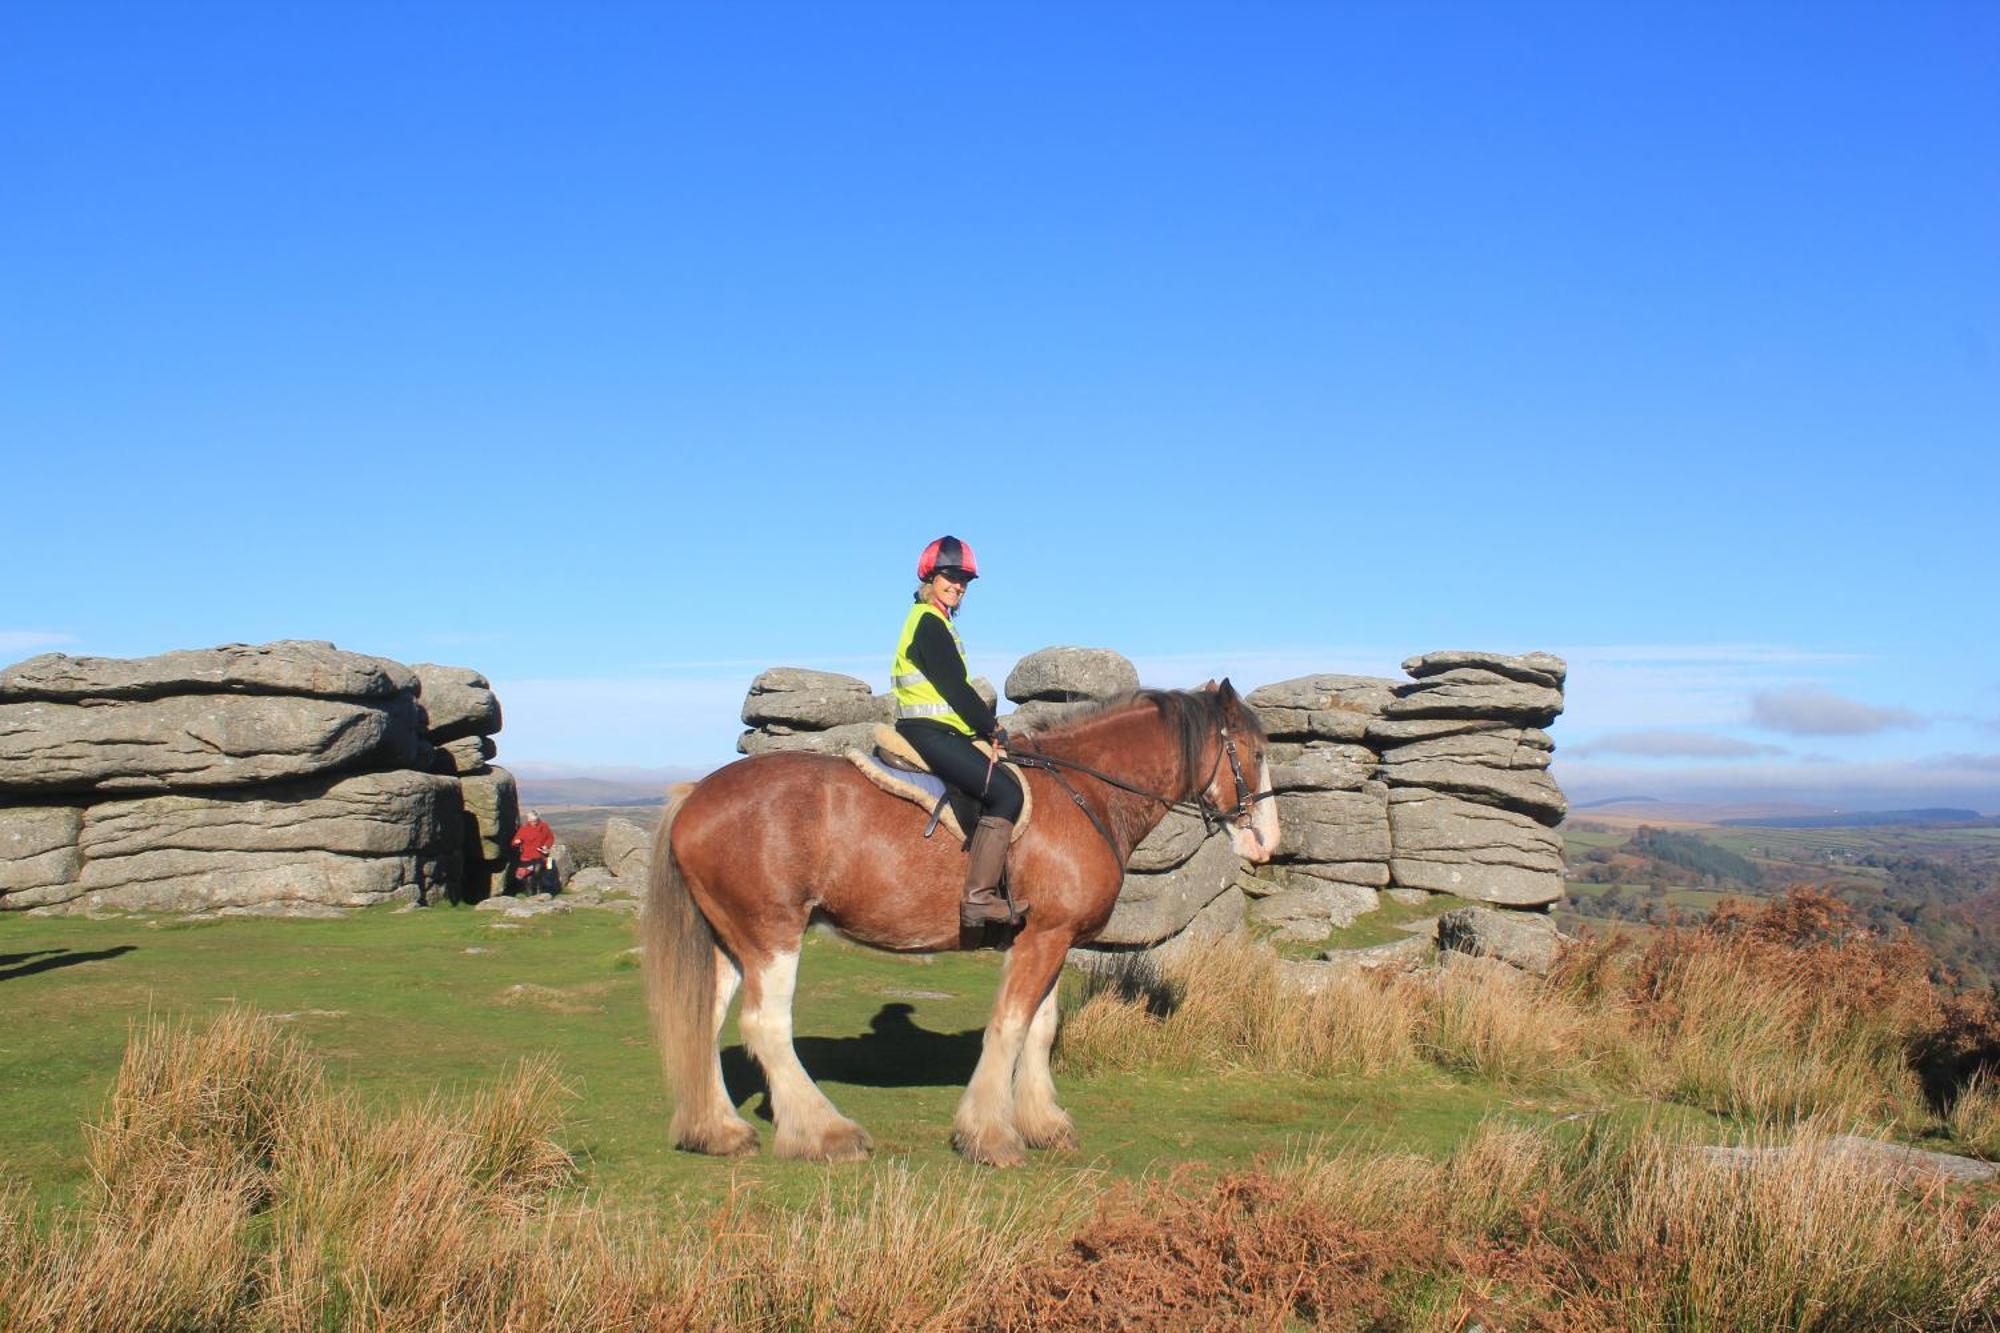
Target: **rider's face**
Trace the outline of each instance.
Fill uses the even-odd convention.
[[[953,576],[941,573],[934,576],[930,584],[930,595],[935,603],[948,611],[957,609],[965,594],[967,583],[955,580]]]

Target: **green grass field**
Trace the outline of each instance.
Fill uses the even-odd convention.
[[[506,923],[467,908],[371,910],[344,921],[15,918],[0,923],[0,988],[9,1020],[0,1034],[0,1085],[8,1089],[0,1122],[0,1169],[8,1183],[51,1203],[72,1198],[85,1173],[80,1124],[96,1114],[113,1079],[133,1020],[150,1016],[202,1018],[236,1004],[279,1017],[326,1061],[333,1078],[384,1104],[486,1085],[527,1055],[552,1054],[574,1094],[563,1145],[583,1163],[585,1187],[613,1208],[656,1209],[682,1196],[712,1196],[743,1180],[785,1198],[819,1190],[829,1170],[767,1157],[728,1164],[672,1151],[663,1135],[668,1107],[645,1023],[631,917],[592,910]],[[1482,1081],[1426,1072],[1378,1081],[1134,1074],[1060,1080],[1084,1142],[1081,1154],[1037,1157],[1020,1181],[1092,1165],[1127,1176],[1194,1162],[1228,1167],[1320,1138],[1440,1154],[1491,1115],[1539,1124],[1598,1105],[1593,1095],[1521,1097]],[[997,953],[896,958],[816,935],[805,946],[797,1015],[800,1056],[838,1104],[874,1134],[878,1163],[947,1165],[951,1112],[973,1065],[1001,961]],[[730,1024],[725,1033],[725,1068],[732,1091],[754,1120],[766,1110],[760,1079]]]

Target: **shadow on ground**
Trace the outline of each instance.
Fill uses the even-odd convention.
[[[106,960],[136,951],[137,946],[124,945],[97,951],[79,952],[64,949],[50,949],[10,955],[0,955],[0,981],[8,980],[90,962]]]
[[[977,1064],[984,1033],[980,1027],[950,1034],[925,1030],[912,1022],[913,1006],[903,1003],[885,1003],[870,1021],[868,1033],[847,1037],[798,1037],[794,1043],[801,1061],[813,1079],[876,1088],[955,1086],[968,1083]],[[731,1045],[721,1052],[722,1071],[733,1102],[740,1108],[761,1095],[762,1103],[755,1114],[765,1120],[771,1119],[767,1085],[762,1072],[743,1045]]]

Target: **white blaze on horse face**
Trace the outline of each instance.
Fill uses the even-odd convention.
[[[1232,828],[1231,836],[1232,848],[1239,856],[1253,864],[1267,863],[1278,848],[1279,826],[1275,800],[1268,798],[1254,802],[1249,826]],[[1269,792],[1271,783],[1268,761],[1260,761],[1256,786],[1258,792]]]

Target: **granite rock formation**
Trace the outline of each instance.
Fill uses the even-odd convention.
[[[388,900],[483,896],[516,822],[512,777],[488,765],[501,713],[485,679],[463,668],[410,666],[317,642],[283,641],[120,659],[44,655],[0,670],[0,910],[324,911]]]

